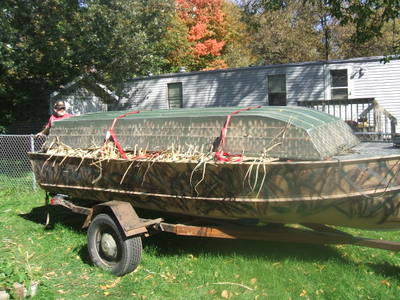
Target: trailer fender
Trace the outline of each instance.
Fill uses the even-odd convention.
[[[121,201],[111,201],[95,205],[87,216],[87,217],[83,225],[83,229],[89,226],[94,217],[108,208],[112,213],[122,229],[126,237],[129,237],[142,234],[147,235],[148,232],[146,226],[147,226],[146,222],[142,222],[135,211],[131,204],[127,202]]]

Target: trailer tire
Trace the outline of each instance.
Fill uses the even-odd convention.
[[[95,217],[88,229],[87,236],[88,250],[90,258],[93,264],[117,276],[121,276],[131,272],[139,266],[142,249],[142,244],[141,237],[137,236],[126,238],[112,217],[107,214],[101,213]]]

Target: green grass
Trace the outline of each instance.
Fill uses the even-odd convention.
[[[27,186],[33,189],[33,179],[34,179],[30,164],[27,159],[4,159],[0,158],[0,186],[16,187]]]
[[[39,292],[35,299],[241,299],[400,299],[400,256],[394,252],[353,246],[321,246],[286,243],[192,238],[163,234],[144,239],[144,250],[141,264],[136,271],[121,278],[115,277],[89,264],[85,231],[80,228],[84,218],[61,208],[52,208],[54,228],[45,230],[43,226],[45,215],[44,194],[40,192],[33,193],[20,190],[0,188],[0,290],[10,288],[13,282],[24,282],[27,286],[32,281],[40,281]],[[400,240],[398,232],[374,232],[350,230],[354,234],[390,240]]]

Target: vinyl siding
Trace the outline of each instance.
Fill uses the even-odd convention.
[[[167,90],[168,83],[181,82],[183,91],[183,107],[243,106],[268,105],[268,98],[267,81],[268,75],[286,74],[287,105],[296,105],[297,101],[318,100],[330,100],[330,70],[347,68],[348,72],[349,98],[375,98],[380,105],[400,120],[400,60],[394,60],[386,64],[381,63],[379,58],[362,58],[340,61],[303,63],[295,64],[279,65],[200,72],[169,74],[144,78],[139,78],[126,82],[122,88],[127,96],[122,98],[121,103],[125,104],[124,108],[154,109],[159,108],[168,109]]]
[[[363,74],[361,77],[357,76],[354,78],[353,89],[353,97],[361,98],[364,97],[374,97],[382,107],[386,109],[400,121],[400,60],[394,60],[389,63],[385,64],[377,62],[362,64],[356,67],[363,67]]]
[[[287,93],[288,105],[296,105],[297,100],[323,99],[323,72],[321,66],[314,66],[309,68],[295,67],[289,68],[281,67],[266,69],[250,69],[212,73],[207,72],[192,74],[171,75],[171,77],[151,78],[146,78],[133,80],[125,84],[124,89],[125,93],[129,93],[131,97],[126,97],[123,101],[132,103],[131,108],[135,107],[140,108],[168,108],[166,91],[168,83],[181,82],[183,87],[183,107],[243,106],[256,105],[268,105],[268,100],[267,79],[268,75],[282,74],[286,74],[287,82]],[[129,100],[135,98],[135,101]]]
[[[75,115],[85,114],[94,112],[103,111],[107,111],[107,105],[102,101],[100,97],[96,96],[94,93],[83,87],[75,89],[70,93],[65,95],[62,94],[51,98],[50,113],[53,113],[52,103],[61,100],[66,103],[67,111]]]
[[[324,100],[324,70],[322,65],[312,65],[310,66],[299,66],[287,69],[287,91],[288,105],[296,105],[297,101],[318,100]]]

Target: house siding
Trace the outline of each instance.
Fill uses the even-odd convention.
[[[297,105],[297,101],[320,100],[324,100],[325,97],[324,92],[324,69],[322,65],[312,65],[308,66],[299,66],[286,69],[287,79],[287,93],[288,105]]]
[[[65,102],[66,106],[68,112],[77,115],[84,114],[101,111],[107,111],[107,105],[100,96],[95,94],[95,93],[85,86],[85,84],[80,79],[76,81],[69,84],[65,89],[58,92],[54,92],[50,97],[49,114],[53,113],[53,104],[57,101],[61,100]]]
[[[268,105],[268,98],[267,81],[268,75],[286,74],[287,84],[287,93],[288,105],[296,105],[296,101],[301,100],[324,99],[323,76],[323,68],[320,66],[313,66],[306,68],[298,66],[296,67],[280,67],[261,69],[263,68],[230,70],[215,72],[208,72],[181,74],[171,74],[170,77],[141,78],[130,81],[124,84],[122,91],[125,96],[121,103],[128,108],[157,109],[164,109],[168,108],[167,97],[167,84],[172,83],[181,82],[183,87],[183,107],[205,107],[230,106]]]
[[[348,72],[348,80],[349,98],[375,98],[381,106],[387,110],[400,121],[400,60],[393,60],[385,64],[381,63],[382,57],[370,57],[345,60],[278,65],[211,71],[186,73],[168,74],[150,77],[134,79],[123,84],[123,91],[129,96],[122,99],[121,103],[125,103],[125,109],[137,108],[142,109],[168,109],[167,92],[167,83],[181,82],[183,89],[183,107],[247,106],[262,105],[268,105],[268,75],[286,74],[287,105],[297,105],[297,101],[320,100],[331,100],[330,83],[330,70],[347,68]]]
[[[60,99],[66,100],[73,109],[75,114],[104,110],[106,106],[105,102],[114,104],[107,105],[109,110],[156,109],[168,109],[168,83],[182,83],[182,106],[186,108],[194,107],[243,106],[268,105],[268,75],[286,74],[286,85],[287,105],[297,105],[297,101],[322,100],[331,100],[330,70],[347,68],[348,72],[348,84],[349,98],[375,98],[382,107],[388,111],[396,118],[400,120],[400,59],[395,59],[385,64],[381,63],[382,57],[368,57],[324,62],[309,62],[209,71],[158,75],[149,77],[136,78],[123,83],[117,91],[118,97],[105,88],[101,87],[111,98],[106,101],[100,101],[103,94],[96,90],[88,89],[78,81],[53,97],[52,101]],[[358,116],[348,116],[345,120],[356,120]]]
[[[61,95],[58,97],[52,99],[52,103],[58,100],[62,100],[66,103],[68,112],[69,112],[75,115],[85,114],[94,112],[103,111],[107,111],[107,105],[102,102],[102,100],[91,92],[84,88],[76,89],[72,94],[66,95]]]
[[[363,75],[360,77],[359,75],[355,76],[353,86],[353,92],[352,97],[356,98],[371,97],[375,98],[381,106],[390,112],[395,117],[400,121],[400,60],[394,60],[389,63],[384,64],[378,62],[380,61],[361,64],[353,67],[363,68]]]
[[[257,105],[268,105],[268,98],[267,81],[268,75],[286,74],[287,86],[287,97],[288,105],[296,105],[297,101],[318,100],[324,100],[324,70],[322,65],[315,65],[313,66],[306,66],[284,67],[279,66],[272,68],[252,68],[214,72],[209,72],[181,74],[171,74],[170,77],[141,78],[130,81],[125,84],[123,88],[124,93],[130,95],[123,101],[132,105],[128,108],[168,108],[167,103],[166,87],[168,83],[178,82],[182,82],[183,88],[183,107],[190,107],[240,106]]]

